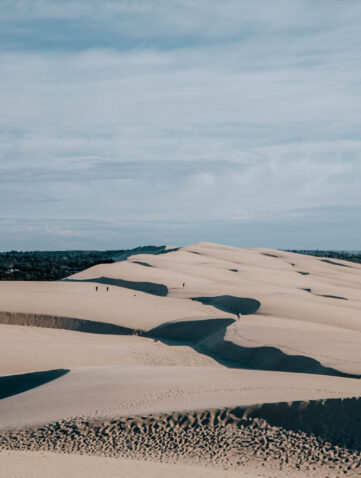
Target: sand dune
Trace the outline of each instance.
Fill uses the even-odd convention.
[[[224,295],[260,303],[260,307],[256,310],[257,322],[252,317],[242,318],[242,324],[232,326],[232,330],[240,329],[231,335],[231,341],[242,346],[250,346],[253,336],[248,337],[248,323],[257,328],[258,319],[261,324],[262,341],[257,330],[257,346],[268,346],[278,348],[285,353],[305,355],[321,362],[323,366],[336,368],[349,373],[361,373],[357,362],[361,339],[354,331],[361,332],[361,267],[357,264],[347,267],[338,267],[316,258],[278,251],[254,250],[243,250],[208,244],[199,244],[162,255],[136,255],[120,263],[99,265],[75,275],[71,279],[90,280],[99,277],[163,284],[168,288],[168,296],[164,298],[112,285],[108,293],[101,284],[97,295],[92,283],[68,283],[64,282],[46,283],[2,283],[2,293],[0,297],[0,311],[18,312],[103,322],[132,329],[149,330],[165,322],[188,319],[234,317],[234,309],[230,312],[189,300],[198,297],[207,297],[214,302],[215,298]],[[313,341],[308,325],[298,324],[305,321],[316,325],[314,330],[322,341],[322,347]],[[134,258],[146,260],[152,267],[145,267],[133,262]],[[295,272],[301,268],[309,270],[309,276],[301,276]],[[274,332],[276,326],[281,328],[280,341]],[[45,324],[43,319],[32,322],[35,326]],[[349,300],[337,300],[326,295],[344,297]],[[10,323],[0,314],[0,322]],[[21,304],[17,299],[20,289],[22,296]],[[345,360],[344,353],[348,354],[353,360]],[[340,348],[339,343],[344,343],[348,346]],[[65,329],[75,326],[64,324]],[[237,274],[229,269],[238,269]]]
[[[248,472],[267,470],[265,476],[292,476],[297,472],[309,476],[356,475],[361,468],[361,446],[358,425],[361,419],[361,265],[264,249],[239,249],[206,242],[160,253],[142,254],[122,258],[118,263],[98,265],[58,282],[0,282],[0,384],[3,398],[0,402],[0,442],[3,449],[60,451],[184,463]]]

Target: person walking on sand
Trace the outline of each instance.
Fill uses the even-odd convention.
[[[109,291],[109,287],[107,285],[106,289],[107,293]]]
[[[95,289],[96,293],[98,290],[98,286],[96,286]]]
[[[238,311],[237,314],[236,314],[238,319],[240,319],[240,314]]]
[[[183,288],[185,287],[185,283],[182,284]]]

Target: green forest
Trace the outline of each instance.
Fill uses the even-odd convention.
[[[165,246],[141,246],[134,249],[126,250],[89,251],[85,250],[55,251],[36,251],[24,252],[20,251],[0,252],[0,280],[50,281],[62,279],[90,267],[100,263],[110,263],[125,259],[132,255],[142,253],[160,254],[165,252]],[[361,252],[334,251],[312,250],[292,250],[288,252],[293,252],[320,257],[345,260],[353,262],[361,263]]]

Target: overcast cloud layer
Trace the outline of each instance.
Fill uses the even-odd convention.
[[[101,0],[3,0],[0,15],[0,249],[122,248],[151,243],[183,244],[206,240],[244,247],[360,249],[361,221],[361,1],[267,0],[184,1],[148,0],[129,1]]]

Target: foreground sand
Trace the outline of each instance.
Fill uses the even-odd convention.
[[[160,474],[172,463],[178,463],[171,473],[183,477],[183,464],[198,466],[189,476],[202,476],[204,466],[248,476],[338,476],[342,474],[357,476],[361,473],[361,265],[262,249],[240,249],[212,244],[202,243],[160,255],[136,255],[120,263],[98,265],[60,282],[0,282],[0,443],[3,450],[21,450],[21,454],[6,451],[0,455],[8,471],[36,458],[24,450],[40,453],[51,451],[72,455],[44,455],[49,467],[56,460],[66,468],[72,459],[80,469],[90,457],[77,457],[73,453],[123,458],[118,461],[93,459],[111,475],[119,466],[126,473]],[[129,463],[123,460],[152,460],[148,473],[142,472],[144,464]]]
[[[141,476],[152,478],[167,478],[171,476],[177,478],[246,478],[267,477],[290,476],[287,472],[266,471],[262,468],[245,467],[240,471],[207,468],[193,465],[170,464],[144,461],[108,458],[102,457],[58,454],[42,452],[23,452],[5,451],[0,454],[0,478],[24,478],[24,470],[26,470],[26,478],[64,478],[64,476],[73,476],[77,478],[98,478],[103,475],[109,478],[137,478]]]

